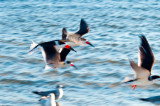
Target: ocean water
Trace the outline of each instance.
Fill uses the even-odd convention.
[[[145,34],[151,46],[156,60],[153,69],[152,74],[156,74],[160,75],[160,0],[81,0],[36,0],[1,0],[0,3],[0,105],[31,106],[38,106],[40,105],[38,101],[40,97],[32,93],[32,91],[37,90],[42,91],[54,89],[56,85],[61,84],[65,86],[64,91],[64,95],[61,99],[57,101],[61,106],[138,106],[155,106],[152,103],[140,101],[139,98],[142,98],[159,95],[160,86],[159,82],[151,86],[145,87],[137,87],[135,91],[132,90],[130,86],[124,85],[122,83],[123,79],[128,76],[132,78],[134,74],[128,62],[129,57],[138,63],[137,55],[140,42],[138,35],[140,33]],[[73,61],[78,68],[77,70],[71,67],[58,68],[57,70],[44,71],[45,65],[40,51],[35,53],[32,55],[28,55],[28,53],[31,41],[34,41],[38,43],[52,40],[61,39],[62,28],[66,27],[68,31],[74,32],[78,30],[81,17],[89,24],[90,32],[82,37],[89,40],[96,48],[87,45],[83,46],[74,47],[77,53],[72,52],[67,56],[67,60]]]

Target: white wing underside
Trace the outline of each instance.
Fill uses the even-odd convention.
[[[129,77],[125,77],[123,81],[123,83],[125,83],[131,80]]]
[[[131,66],[135,73],[135,79],[144,79],[148,80],[148,78],[150,75],[149,71],[148,70],[138,66],[134,61],[130,61]]]
[[[43,58],[46,64],[47,64],[46,58],[46,54],[43,47],[41,47],[41,50]]]
[[[140,68],[141,60],[141,56],[140,58],[141,54],[140,56],[140,51],[138,51],[138,65]]]
[[[142,54],[140,54],[141,52],[139,49],[138,54],[138,66],[141,67],[142,62],[141,58]],[[145,50],[142,46],[141,49],[142,47],[145,53]]]

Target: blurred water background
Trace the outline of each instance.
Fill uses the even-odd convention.
[[[137,55],[139,43],[138,33],[144,33],[151,46],[156,59],[152,73],[160,75],[160,0],[44,0],[1,0],[0,3],[0,105],[32,106],[36,106],[40,105],[38,101],[40,97],[32,93],[33,90],[37,90],[42,91],[54,89],[57,84],[62,84],[65,86],[64,91],[64,95],[62,99],[58,100],[58,103],[62,106],[139,106],[154,106],[154,104],[140,101],[139,98],[159,95],[160,83],[158,83],[148,87],[138,88],[134,91],[128,86],[121,85],[121,83],[126,76],[133,77],[133,72],[128,61],[128,57],[136,61],[137,63]],[[95,48],[88,46],[73,47],[78,52],[76,53],[72,52],[68,55],[67,60],[71,60],[78,67],[78,71],[71,67],[65,67],[50,71],[44,71],[44,67],[45,65],[40,51],[30,56],[27,54],[32,40],[38,43],[52,40],[61,39],[61,31],[63,27],[66,27],[68,31],[74,32],[78,30],[81,17],[85,19],[89,26],[90,32],[83,37],[87,39],[96,46]]]

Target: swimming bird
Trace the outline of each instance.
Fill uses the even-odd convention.
[[[37,47],[41,47],[42,54],[45,62],[46,63],[45,70],[47,70],[51,68],[54,68],[61,67],[61,66],[70,64],[72,66],[76,68],[76,66],[70,61],[66,61],[66,57],[70,51],[71,50],[75,51],[76,52],[71,46],[67,45],[64,47],[62,49],[59,53],[56,47],[55,47],[56,42],[58,42],[59,45],[56,45],[59,48],[63,46],[61,45],[65,46],[64,45],[63,43],[65,42],[57,41],[49,41],[51,42],[46,42],[38,44],[34,43],[34,42],[32,43],[30,52],[31,52],[35,51]],[[61,42],[62,44],[62,45],[60,44]]]
[[[56,90],[46,91],[39,91],[41,92],[37,91],[34,91],[32,92],[41,96],[45,96],[45,97],[49,95],[51,93],[55,94],[55,100],[57,100],[63,97],[63,85],[57,85],[56,88]]]
[[[152,66],[153,66],[155,59],[150,46],[145,36],[143,35],[141,35],[140,38],[141,39],[141,43],[139,47],[138,58],[138,65],[133,61],[130,60],[130,64],[132,68],[135,73],[135,78],[131,80],[132,79],[126,78],[125,77],[124,83],[130,83],[134,84],[132,86],[133,90],[135,89],[137,85],[139,86],[143,86],[152,84],[154,80],[160,78],[160,76],[158,75],[151,75]]]
[[[85,44],[87,44],[94,47],[89,41],[81,37],[83,36],[83,35],[89,32],[89,28],[87,24],[84,20],[85,19],[81,19],[80,26],[80,27],[78,31],[74,33],[70,32],[67,32],[66,28],[63,28],[62,31],[62,40],[65,40],[67,44],[69,44],[71,46],[77,46]]]
[[[44,96],[39,99],[41,100],[39,100],[42,106],[56,106],[55,95],[54,93],[50,93],[48,96]]]
[[[148,102],[151,102],[155,104],[160,105],[160,96],[154,96],[152,97],[144,98],[140,98],[140,100]]]

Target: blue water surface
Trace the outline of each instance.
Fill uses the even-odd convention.
[[[0,105],[32,106],[36,106],[40,105],[38,101],[40,97],[32,93],[33,90],[45,91],[54,89],[57,84],[61,84],[65,85],[63,98],[57,101],[62,106],[154,106],[154,104],[146,102],[140,101],[139,98],[159,95],[160,83],[158,83],[148,87],[138,87],[134,92],[130,86],[122,85],[121,84],[125,76],[133,77],[134,74],[127,59],[130,58],[137,62],[138,62],[137,56],[139,43],[139,39],[138,34],[141,33],[145,34],[151,46],[156,60],[151,73],[160,75],[160,0],[44,0],[1,0],[0,3]],[[40,51],[35,53],[32,55],[28,55],[28,53],[31,41],[34,41],[38,43],[52,40],[61,39],[62,32],[62,28],[66,27],[68,31],[74,32],[78,30],[81,17],[89,24],[90,32],[83,37],[87,39],[96,47],[84,46],[74,47],[77,53],[72,52],[68,55],[67,60],[71,60],[78,67],[78,71],[71,67],[58,68],[57,70],[45,71],[44,70],[45,65]]]

